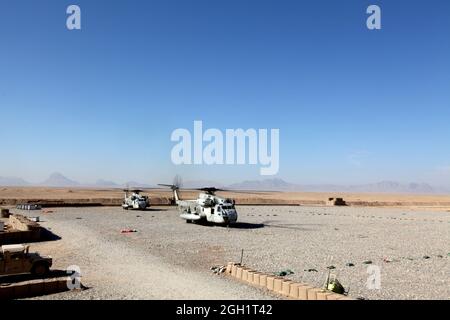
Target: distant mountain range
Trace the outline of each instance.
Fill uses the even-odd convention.
[[[442,187],[434,187],[425,183],[412,183],[404,184],[392,181],[384,181],[372,184],[352,185],[347,186],[343,185],[322,184],[320,185],[304,185],[288,183],[281,179],[267,179],[265,180],[246,181],[239,183],[230,185],[229,189],[252,190],[283,191],[318,192],[338,192],[361,193],[399,193],[422,194],[432,194],[449,193],[450,189]]]
[[[80,186],[80,183],[79,183],[68,178],[59,173],[53,173],[44,182],[40,183],[40,185],[52,187],[75,187]]]
[[[27,186],[31,184],[21,178],[13,177],[0,177],[0,186]]]
[[[278,178],[273,179],[255,180],[249,180],[234,184],[226,185],[209,180],[202,180],[188,181],[182,184],[184,188],[189,188],[214,187],[233,190],[277,191],[306,192],[338,192],[361,193],[394,193],[417,194],[441,194],[450,193],[450,188],[440,187],[435,187],[425,183],[410,183],[404,184],[392,181],[384,181],[372,184],[352,185],[335,185],[331,184],[309,185],[293,184]],[[53,173],[44,181],[40,183],[30,183],[21,178],[15,177],[0,177],[0,186],[21,187],[30,186],[70,187],[121,188],[126,187],[133,188],[153,188],[158,186],[132,181],[126,182],[121,184],[111,181],[100,179],[93,184],[84,184],[70,179],[59,173]]]
[[[136,188],[150,188],[156,186],[152,185],[131,181],[120,184],[111,181],[100,179],[93,184],[85,183],[81,183],[74,180],[68,178],[60,173],[55,172],[51,174],[46,180],[39,183],[32,183],[28,182],[21,178],[13,177],[0,177],[0,186],[18,187],[27,186],[36,186],[59,187],[88,187],[111,188],[121,188],[125,187]]]

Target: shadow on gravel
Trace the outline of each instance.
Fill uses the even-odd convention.
[[[313,229],[307,228],[300,226],[297,224],[286,224],[274,223],[273,221],[271,222],[264,222],[264,227],[275,228],[288,229],[304,231],[313,231]]]
[[[147,209],[134,210],[128,209],[130,210],[124,210],[126,211],[139,213],[140,212],[144,213],[147,212],[163,212],[168,211],[168,209],[158,208],[145,208]]]
[[[148,208],[145,210],[143,211],[156,212],[163,212],[168,211],[168,209],[156,208]]]
[[[230,228],[237,229],[256,229],[265,227],[265,224],[261,223],[251,223],[241,222],[237,222],[231,225],[230,224]],[[222,226],[225,227],[227,226]]]
[[[51,231],[45,228],[41,228],[41,233],[40,240],[34,242],[49,241],[56,241],[61,239],[61,237],[55,234]]]
[[[193,224],[200,226],[205,226],[222,228],[243,229],[255,229],[262,228],[266,225],[260,223],[254,224],[256,223],[237,222],[229,225],[221,224],[217,224],[210,222],[202,220],[203,221],[197,221]]]

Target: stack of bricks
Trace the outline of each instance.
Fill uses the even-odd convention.
[[[228,262],[226,270],[226,274],[251,285],[254,286],[266,289],[277,294],[291,299],[300,300],[354,300],[346,296],[322,289],[313,287],[307,284],[298,283],[288,279],[270,274],[260,272],[236,263]]]

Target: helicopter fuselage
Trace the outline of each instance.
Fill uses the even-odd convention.
[[[219,197],[215,195],[204,193],[200,193],[198,199],[194,200],[178,200],[177,204],[181,212],[180,218],[190,221],[198,221],[205,220],[212,223],[221,224],[231,224],[237,222],[237,214],[234,203],[232,200]]]
[[[138,193],[131,193],[133,194],[129,197],[127,193],[125,195],[122,206],[125,210],[132,209],[145,210],[146,208],[150,206],[150,202],[147,196],[143,196]]]

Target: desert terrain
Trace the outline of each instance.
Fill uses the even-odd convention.
[[[228,261],[238,262],[244,249],[243,264],[260,271],[273,273],[288,269],[294,271],[287,278],[319,287],[323,285],[328,272],[335,275],[349,292],[350,297],[360,299],[450,299],[450,211],[440,207],[449,197],[419,197],[421,202],[438,201],[439,205],[409,207],[415,197],[386,195],[382,198],[372,195],[345,195],[345,200],[378,201],[404,203],[401,207],[371,207],[363,206],[329,207],[319,204],[323,197],[343,195],[313,194],[286,194],[273,192],[257,194],[258,198],[248,198],[248,194],[232,193],[238,203],[244,199],[273,199],[292,201],[318,201],[313,205],[238,205],[239,222],[231,227],[190,224],[179,218],[179,211],[173,206],[154,206],[144,211],[124,210],[119,206],[54,207],[49,210],[25,211],[8,206],[12,212],[32,217],[40,215],[41,225],[57,236],[55,240],[30,244],[32,249],[54,258],[53,269],[66,270],[67,266],[76,265],[81,269],[83,284],[89,289],[44,296],[35,299],[282,299],[262,289],[251,287],[223,275],[212,274],[210,267],[225,265]],[[19,189],[2,188],[0,199],[53,199],[60,200],[112,198],[120,201],[123,193],[119,190],[36,189]],[[374,266],[380,269],[381,288],[377,289],[367,287],[368,268]],[[152,189],[150,195],[170,198],[170,192]],[[124,229],[136,229],[135,233],[120,233]],[[194,191],[182,195],[195,196]]]
[[[330,271],[335,274],[353,298],[374,299],[450,299],[450,232],[450,212],[424,212],[396,209],[336,207],[302,207],[246,206],[238,207],[239,223],[233,227],[208,226],[184,223],[174,207],[159,207],[144,211],[125,211],[118,207],[57,208],[50,213],[27,212],[32,216],[40,214],[43,226],[59,236],[60,240],[32,244],[32,248],[43,254],[50,254],[55,262],[54,268],[64,270],[71,265],[79,265],[83,284],[90,289],[79,292],[68,292],[42,297],[38,299],[279,299],[265,291],[248,286],[222,275],[212,274],[210,267],[240,260],[241,250],[244,249],[243,263],[258,270],[271,273],[289,269],[295,273],[288,278],[321,287],[331,265],[336,268]],[[373,290],[367,288],[368,266],[363,262],[370,261],[381,269],[381,289]],[[121,234],[123,228],[137,229],[137,233]],[[13,212],[24,213],[13,208]]]
[[[342,193],[288,192],[274,192],[270,191],[264,192],[248,191],[250,192],[220,192],[218,195],[235,199],[237,204],[246,205],[325,205],[326,199],[330,197],[342,197],[350,206],[400,207],[417,208],[423,210],[450,210],[450,195],[428,195],[406,194]],[[39,202],[56,206],[69,204],[74,205],[120,205],[124,195],[123,189],[104,188],[106,189],[31,187],[0,187],[0,205],[13,205],[25,202]],[[172,194],[169,189],[143,189],[145,194],[149,195],[154,205],[169,205]],[[191,190],[181,190],[181,196],[185,199],[195,199],[199,191]]]

